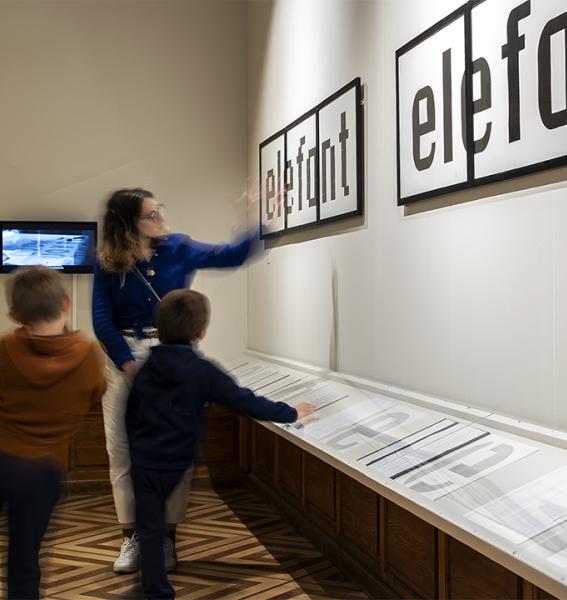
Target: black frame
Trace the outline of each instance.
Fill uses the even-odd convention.
[[[261,153],[263,147],[269,144],[282,135],[284,136],[284,230],[265,234],[261,232],[261,239],[277,238],[289,232],[295,232],[316,227],[323,223],[330,223],[364,214],[364,111],[362,99],[362,91],[361,78],[357,77],[317,105],[259,144],[260,195],[259,208],[260,225],[262,222],[263,183],[261,179],[262,169]],[[357,208],[353,211],[324,219],[320,219],[320,188],[319,165],[320,158],[319,153],[319,111],[351,89],[355,87],[356,150]],[[315,221],[287,229],[287,132],[314,114],[316,115],[316,139],[317,149],[316,164],[317,216]]]
[[[397,148],[397,187],[398,207],[417,201],[469,188],[474,180],[474,157],[467,147],[467,179],[460,183],[424,192],[402,199],[401,194],[400,138],[400,124],[399,59],[405,54],[458,19],[464,17],[465,37],[464,45],[465,55],[465,94],[467,107],[472,106],[472,79],[471,58],[472,50],[470,42],[470,19],[471,13],[469,5],[465,4],[457,9],[410,41],[396,51],[396,126]],[[467,110],[466,118],[467,130],[467,142],[471,140],[473,129],[473,116],[471,111]]]
[[[63,232],[68,233],[73,230],[80,231],[88,230],[94,232],[94,246],[93,265],[64,266],[61,268],[54,268],[59,272],[72,274],[83,273],[93,273],[94,269],[94,263],[96,259],[97,233],[97,222],[65,221],[0,221],[0,253],[3,248],[3,231],[7,229],[27,229],[31,231],[37,231],[42,230],[46,232]],[[16,265],[5,265],[0,261],[0,273],[10,273],[21,266]]]
[[[465,189],[469,189],[492,183],[499,182],[567,165],[567,154],[562,156],[487,176],[479,178],[475,178],[474,125],[472,108],[473,104],[472,43],[472,9],[488,0],[468,0],[467,2],[407,43],[396,51],[396,116],[397,138],[397,203],[399,207],[418,201]],[[467,140],[467,181],[465,182],[413,195],[406,198],[401,199],[400,144],[399,78],[399,60],[401,56],[463,15],[465,20],[465,73],[466,83],[465,92]]]

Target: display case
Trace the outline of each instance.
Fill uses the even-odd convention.
[[[249,469],[253,481],[279,506],[320,539],[325,549],[334,548],[362,577],[387,586],[401,596],[427,598],[567,598],[564,574],[567,559],[567,454],[562,437],[537,427],[537,435],[517,435],[528,430],[527,424],[516,423],[516,431],[503,417],[415,394],[404,397],[401,391],[314,368],[285,365],[285,361],[263,359],[251,354],[227,367],[240,384],[275,401],[310,402],[316,405],[315,413],[298,424],[284,425],[255,422],[251,423]]]

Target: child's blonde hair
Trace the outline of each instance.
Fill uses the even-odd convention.
[[[61,316],[64,308],[64,300],[67,296],[62,275],[57,271],[42,266],[20,267],[10,277],[6,286],[6,299],[12,316],[21,323],[27,325],[47,321],[52,321]]]

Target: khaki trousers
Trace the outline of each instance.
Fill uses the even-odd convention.
[[[129,387],[129,383],[123,372],[116,367],[112,361],[108,358],[106,368],[107,390],[102,400],[102,406],[107,449],[109,460],[109,469],[116,512],[119,523],[124,525],[135,522],[135,502],[130,471],[131,466],[128,441],[125,423],[125,417]],[[194,469],[190,468],[168,498],[166,504],[166,524],[173,524],[181,522],[185,516],[191,484],[192,473]],[[140,339],[125,337],[134,357],[138,363],[143,364],[149,355],[151,346],[160,342],[156,339]]]

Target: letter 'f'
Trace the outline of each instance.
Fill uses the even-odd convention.
[[[508,86],[509,108],[509,142],[513,142],[519,140],[521,136],[520,127],[520,93],[519,70],[519,52],[525,48],[525,35],[519,36],[518,22],[531,14],[531,2],[528,0],[516,7],[510,12],[507,23],[507,43],[502,46],[502,58],[508,58]]]

